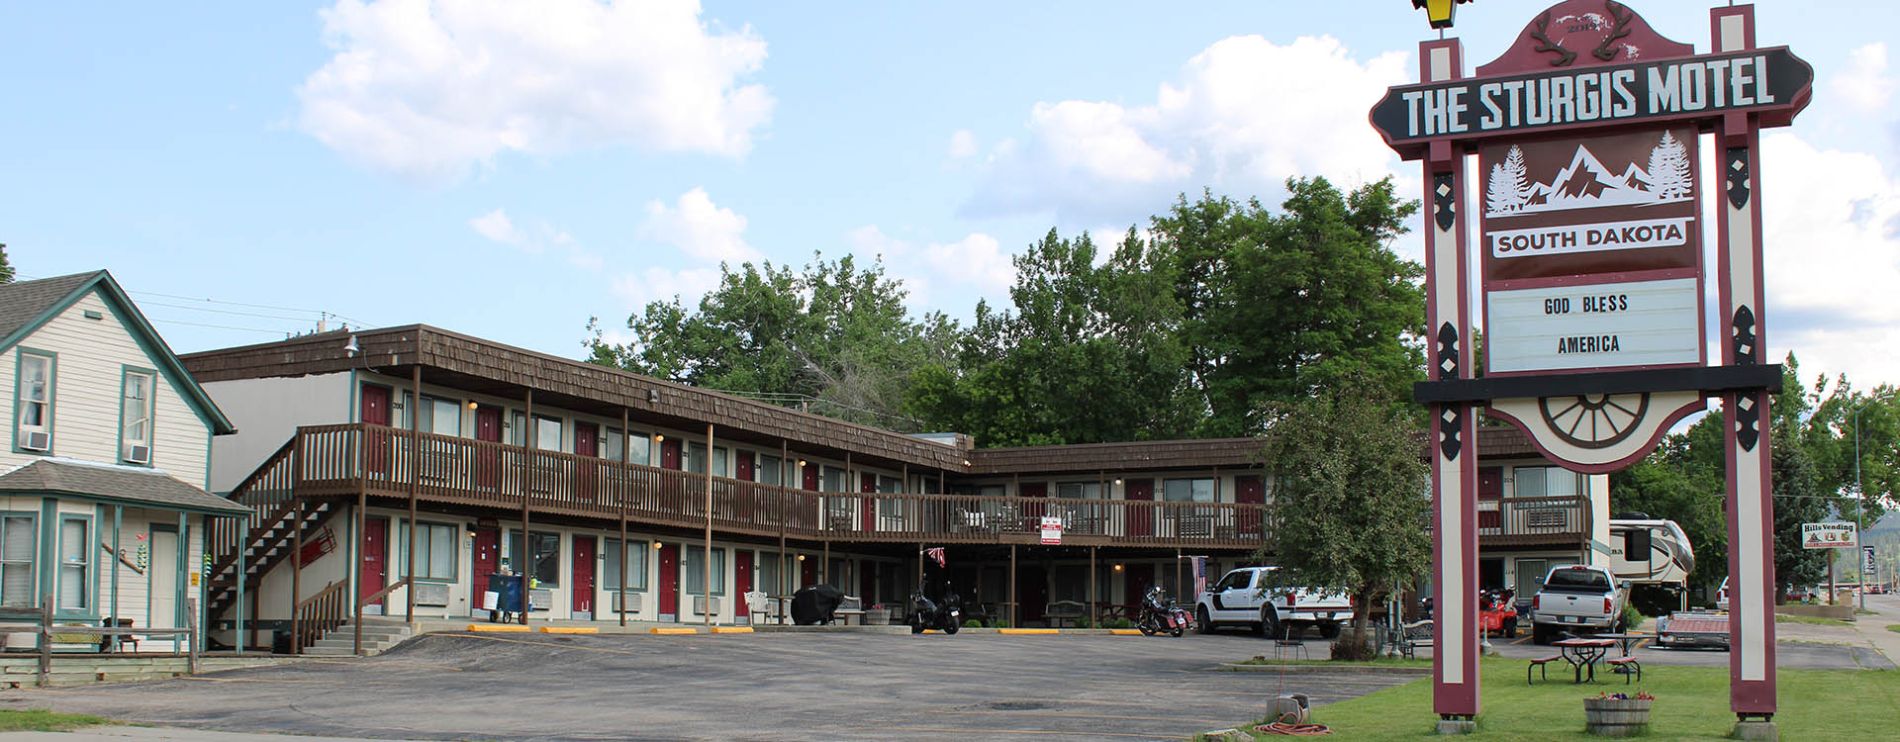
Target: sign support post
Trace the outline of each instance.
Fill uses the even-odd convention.
[[[1481,709],[1478,682],[1479,648],[1476,629],[1477,585],[1476,493],[1477,487],[1475,406],[1467,401],[1449,401],[1432,406],[1431,437],[1434,546],[1434,706],[1441,733],[1468,733],[1475,730],[1475,718]],[[1424,160],[1427,212],[1426,222],[1427,324],[1433,342],[1428,374],[1432,380],[1471,379],[1473,366],[1470,327],[1465,211],[1459,203],[1466,187],[1463,154],[1446,142],[1433,142]],[[1463,77],[1462,44],[1454,38],[1420,43],[1420,69],[1425,82],[1448,82]]]

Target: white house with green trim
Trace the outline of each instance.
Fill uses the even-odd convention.
[[[211,437],[236,431],[107,271],[96,272],[0,285],[0,375],[10,393],[0,392],[0,418],[10,426],[0,437],[0,635],[9,651],[36,647],[33,633],[6,632],[5,626],[38,621],[45,601],[51,601],[57,623],[97,625],[113,619],[137,629],[186,627],[187,606],[203,606],[203,542],[213,519],[238,517],[248,511],[207,492]],[[171,649],[170,641],[147,640],[138,649]]]

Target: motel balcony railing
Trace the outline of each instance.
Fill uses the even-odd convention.
[[[1069,545],[1251,549],[1262,545],[1266,534],[1264,505],[1251,504],[927,494],[821,492],[714,476],[707,475],[578,455],[363,424],[307,426],[229,496],[255,510],[249,526],[270,522],[297,498],[414,497],[424,502],[559,515],[680,527],[704,527],[710,505],[712,527],[720,533],[841,542],[958,543],[1038,543],[1044,517],[1057,517],[1063,524],[1062,543]]]
[[[1508,497],[1478,501],[1478,535],[1487,544],[1506,546],[1552,545],[1581,543],[1592,530],[1590,499],[1583,495],[1560,495],[1556,496]]]

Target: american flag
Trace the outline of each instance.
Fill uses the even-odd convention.
[[[925,549],[925,554],[942,568],[946,566],[945,561],[945,550],[942,546]]]

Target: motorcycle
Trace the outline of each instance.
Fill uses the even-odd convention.
[[[961,627],[962,619],[959,596],[946,585],[943,599],[939,602],[928,597],[921,585],[910,597],[910,614],[908,622],[913,634],[919,634],[928,629],[937,629],[946,634],[956,634]]]
[[[1145,636],[1152,636],[1165,632],[1174,637],[1181,637],[1191,625],[1192,621],[1186,610],[1179,607],[1175,600],[1166,597],[1160,585],[1149,589],[1142,602],[1142,610],[1137,623],[1138,630]]]
[[[1505,637],[1515,637],[1517,632],[1518,616],[1515,603],[1515,591],[1511,589],[1486,591],[1481,594],[1479,620],[1481,630],[1485,632],[1496,632]]]

